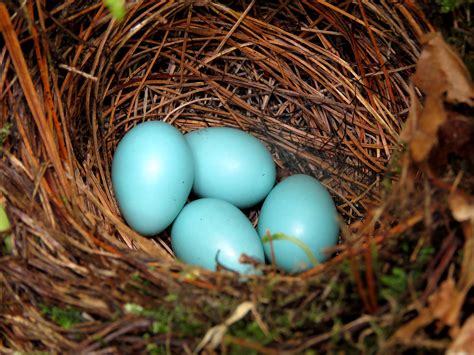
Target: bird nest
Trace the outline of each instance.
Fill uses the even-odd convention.
[[[0,8],[4,46],[0,51],[2,114],[0,118],[2,153],[0,164],[0,201],[6,208],[12,228],[2,234],[0,330],[0,350],[40,350],[109,353],[215,351],[277,353],[283,351],[300,353],[308,349],[371,349],[403,343],[406,348],[446,349],[447,339],[432,340],[433,331],[410,341],[392,336],[401,324],[414,317],[415,307],[403,298],[425,289],[424,303],[461,245],[455,231],[441,256],[433,246],[444,245],[438,235],[429,238],[423,223],[427,217],[426,195],[416,187],[409,190],[409,204],[398,182],[399,176],[406,185],[408,160],[398,140],[413,98],[420,94],[409,85],[420,50],[420,37],[431,28],[414,2],[254,1],[147,1],[128,2],[124,21],[115,21],[101,1],[29,2]],[[328,262],[299,275],[287,276],[269,268],[261,275],[242,280],[231,272],[214,273],[182,264],[174,260],[167,231],[150,239],[139,235],[124,223],[113,195],[110,174],[111,158],[120,139],[132,126],[147,120],[167,121],[185,133],[201,127],[226,126],[239,128],[259,138],[269,148],[277,165],[279,179],[298,172],[314,176],[326,186],[334,198],[344,223],[340,244],[332,251],[337,255]],[[432,286],[425,275],[414,280],[403,267],[408,262],[419,274],[426,268],[434,269],[448,251],[451,256]],[[253,223],[259,217],[257,208],[247,212]],[[420,245],[418,232],[427,236]],[[434,187],[425,182],[425,192]]]

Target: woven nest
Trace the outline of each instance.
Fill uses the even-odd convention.
[[[362,217],[371,202],[378,204],[380,176],[397,144],[398,134],[409,107],[407,80],[419,53],[416,38],[410,24],[416,21],[404,7],[386,7],[371,5],[364,11],[366,21],[371,23],[367,29],[363,16],[356,17],[351,13],[360,11],[359,7],[333,10],[327,5],[302,4],[295,14],[293,6],[270,7],[257,5],[235,10],[218,3],[210,3],[203,7],[190,8],[184,4],[155,5],[151,3],[130,8],[126,21],[119,25],[111,25],[101,13],[92,20],[86,36],[88,47],[68,49],[70,66],[90,76],[65,71],[60,90],[63,95],[65,110],[69,112],[71,145],[87,180],[90,171],[94,172],[98,196],[105,196],[100,206],[118,215],[110,185],[110,161],[116,145],[127,129],[144,120],[161,120],[171,123],[184,132],[207,126],[233,126],[249,131],[267,144],[273,154],[281,176],[299,172],[310,174],[321,180],[335,196],[340,212],[350,221]],[[120,235],[130,248],[132,239],[125,232]],[[383,23],[388,15],[395,29]],[[372,22],[383,13],[379,23]]]
[[[317,346],[320,350],[370,348],[380,339],[373,322],[389,336],[410,312],[395,315],[390,307],[379,304],[367,241],[355,232],[364,216],[374,216],[382,202],[382,180],[389,161],[399,149],[399,135],[409,109],[409,79],[419,55],[419,37],[431,27],[414,3],[285,1],[275,2],[160,1],[130,2],[124,22],[115,22],[101,2],[69,1],[37,8],[38,3],[8,8],[15,33],[9,33],[8,49],[0,50],[2,115],[0,125],[6,127],[0,171],[0,193],[11,221],[10,246],[0,261],[2,295],[0,351],[45,349],[55,351],[180,353],[194,351],[208,329],[221,323],[237,309],[238,319],[251,312],[243,321],[230,320],[208,349],[220,347],[220,351],[299,352]],[[212,273],[177,263],[173,256],[167,232],[149,239],[136,234],[122,220],[111,189],[110,166],[115,147],[128,129],[145,120],[164,120],[185,132],[208,126],[237,126],[262,140],[274,155],[279,178],[302,172],[318,178],[330,191],[346,224],[336,258],[296,277],[276,274],[271,270],[244,283],[231,272]],[[397,201],[393,201],[385,216],[372,225],[369,234],[381,248],[381,264],[389,263],[396,243],[380,244],[388,236],[398,235],[422,221],[424,213],[398,209]],[[368,292],[362,288],[360,272],[367,273]],[[257,209],[247,212],[255,223]],[[416,245],[416,238],[406,238],[407,242]],[[422,198],[414,198],[415,203],[422,206]],[[17,37],[22,48],[14,46]]]

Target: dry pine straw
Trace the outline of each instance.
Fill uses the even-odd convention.
[[[423,220],[423,210],[399,211],[399,221],[372,211],[362,230],[372,239],[362,239],[348,229],[343,234],[345,244],[338,248],[340,254],[330,262],[295,278],[270,273],[243,286],[234,275],[193,270],[172,260],[166,233],[159,238],[147,239],[135,234],[121,219],[111,190],[109,165],[116,145],[125,132],[139,122],[155,118],[171,123],[184,132],[207,126],[233,126],[249,131],[267,144],[277,162],[279,177],[299,172],[311,174],[321,180],[335,198],[342,217],[348,224],[360,221],[373,206],[396,201],[380,198],[380,183],[388,162],[398,148],[398,136],[409,107],[408,80],[419,52],[418,37],[430,27],[412,2],[401,3],[369,2],[283,1],[269,5],[254,1],[236,2],[229,6],[213,1],[186,2],[152,1],[129,3],[125,22],[115,23],[102,4],[67,0],[54,6],[28,1],[20,8],[0,6],[0,26],[6,45],[0,50],[2,114],[0,124],[13,123],[13,128],[3,146],[0,174],[0,192],[13,222],[11,256],[3,256],[1,266],[2,297],[6,299],[2,313],[3,346],[26,350],[36,347],[57,350],[77,348],[87,351],[119,347],[137,351],[147,345],[147,340],[138,335],[148,330],[158,315],[123,314],[124,304],[149,305],[172,313],[181,304],[183,318],[201,325],[194,335],[184,330],[153,335],[153,343],[182,351],[194,345],[206,327],[221,322],[241,299],[255,301],[271,326],[275,308],[285,306],[297,313],[314,311],[318,299],[332,299],[334,281],[343,283],[338,265],[350,259],[354,271],[367,266],[365,275],[354,274],[357,290],[350,306],[329,305],[317,331],[326,334],[315,341],[305,323],[297,328],[290,320],[289,329],[298,328],[298,333],[280,332],[271,339],[277,345],[300,350],[331,340],[332,317],[340,317],[343,330],[356,331],[373,319],[357,320],[361,310],[372,313],[379,310],[368,243],[380,243],[409,230]],[[80,309],[83,322],[71,330],[60,328],[41,308],[40,303]],[[256,343],[233,336],[227,340],[245,347],[257,347]],[[179,301],[161,301],[167,295],[177,295]],[[267,328],[261,320],[258,324],[265,334]],[[248,214],[255,221],[257,211]],[[274,293],[264,296],[270,286]]]

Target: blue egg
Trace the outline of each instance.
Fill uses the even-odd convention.
[[[191,151],[183,135],[175,128],[167,123],[156,121],[149,121],[140,124],[128,131],[118,145],[112,163],[112,181],[116,199],[122,214],[128,224],[140,234],[148,236],[159,233],[170,225],[183,207],[191,190],[194,177],[194,165]]]
[[[215,127],[201,129],[189,133],[185,136],[192,150],[195,162],[195,177],[193,190],[198,196],[216,198],[225,200],[240,208],[251,207],[264,199],[273,187],[276,176],[276,168],[270,153],[260,140],[245,132],[237,129],[225,127]]]
[[[315,179],[306,175],[292,175],[276,185],[267,197],[262,207],[257,228],[259,235],[264,241],[264,249],[268,260],[272,260],[272,251],[267,235],[268,231],[273,237],[272,243],[275,257],[275,264],[280,268],[288,272],[298,272],[306,270],[327,259],[327,255],[323,253],[323,249],[336,245],[338,240],[339,230],[336,207],[328,191]]]
[[[204,198],[192,202],[185,206],[174,222],[171,232],[171,238],[172,248],[177,258],[184,262],[215,271],[218,264],[229,270],[245,274],[257,273],[255,267],[249,264],[240,263],[239,259],[242,253],[263,263],[265,259],[261,242],[257,233],[248,219],[239,209],[226,201],[210,198]]]

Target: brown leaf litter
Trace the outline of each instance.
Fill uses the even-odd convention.
[[[446,110],[445,104],[464,104],[473,107],[474,90],[470,74],[457,53],[449,46],[445,42],[439,33],[432,33],[425,36],[423,40],[424,46],[416,67],[416,72],[413,78],[413,82],[422,92],[426,96],[422,107],[413,92],[411,96],[412,104],[406,128],[402,135],[403,139],[409,143],[410,151],[415,162],[420,162],[426,159],[434,146],[438,144],[438,131],[446,122],[446,128],[443,132],[443,138],[442,143],[450,146],[449,138],[454,137],[453,141],[463,142],[467,140],[472,140],[472,123],[450,115]],[[459,126],[456,132],[452,132],[453,126],[451,121],[445,122],[449,119],[456,120],[454,125]],[[456,150],[455,145],[452,149]]]

